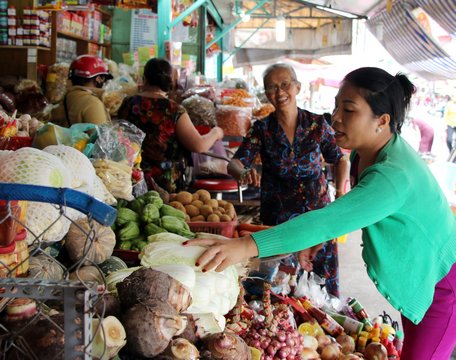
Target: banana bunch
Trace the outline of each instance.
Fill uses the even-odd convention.
[[[130,201],[134,199],[132,192],[132,168],[128,164],[105,159],[98,159],[93,161],[93,165],[95,169],[97,176],[99,176],[111,194],[116,198]]]

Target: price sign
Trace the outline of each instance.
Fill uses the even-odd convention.
[[[130,52],[134,52],[136,50],[140,47],[152,47],[157,44],[157,24],[158,16],[149,9],[138,9],[133,11],[132,12],[132,19],[130,41]]]

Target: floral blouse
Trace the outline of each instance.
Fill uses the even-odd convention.
[[[145,132],[146,135],[142,145],[142,158],[141,167],[144,172],[146,180],[151,177],[160,186],[169,192],[174,192],[182,189],[183,185],[183,177],[186,165],[190,158],[190,152],[180,145],[175,132],[177,120],[186,110],[180,105],[168,99],[160,98],[153,98],[136,95],[125,99],[118,113],[118,117],[129,121]]]
[[[257,154],[260,154],[262,166],[261,189],[261,205],[260,216],[263,223],[269,225],[279,224],[307,211],[322,208],[330,202],[327,188],[327,184],[323,170],[322,155],[327,163],[337,163],[343,154],[335,142],[333,131],[322,116],[298,108],[298,122],[293,143],[291,145],[286,135],[273,113],[263,120],[256,121],[251,128],[234,156],[240,160],[246,168],[251,166]]]

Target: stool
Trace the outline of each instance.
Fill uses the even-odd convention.
[[[227,193],[238,192],[238,199],[240,203],[243,201],[242,192],[247,189],[248,185],[241,185],[236,179],[232,178],[211,179],[201,178],[196,178],[191,185],[192,188],[197,190],[199,189],[203,189],[215,194],[217,200],[221,200],[223,193]]]

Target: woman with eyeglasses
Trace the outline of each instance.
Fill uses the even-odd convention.
[[[260,218],[264,225],[277,225],[304,213],[326,206],[330,201],[327,181],[325,177],[323,160],[335,166],[336,197],[344,195],[346,182],[348,178],[348,162],[344,160],[343,153],[335,142],[334,133],[322,115],[315,114],[297,107],[296,98],[302,87],[293,68],[286,64],[275,64],[268,67],[263,74],[263,79],[266,96],[275,109],[266,119],[255,122],[228,166],[228,172],[243,183],[261,187],[261,199]],[[338,279],[338,263],[337,240],[330,240],[324,244],[313,261],[299,256],[299,252],[286,261],[297,264],[297,260],[306,271],[312,270],[324,279],[327,291],[334,296],[339,296]],[[258,153],[261,157],[262,169],[262,176],[251,166]]]
[[[250,236],[232,240],[202,239],[188,241],[185,246],[196,245],[209,246],[197,262],[204,272],[214,268],[219,271],[230,265],[251,257],[266,257],[284,252],[304,250],[310,260],[313,256],[318,245],[330,238],[361,229],[363,244],[362,256],[369,276],[379,291],[391,305],[401,313],[404,339],[400,360],[446,360],[450,358],[456,343],[456,219],[443,192],[423,159],[400,135],[411,98],[416,89],[406,76],[399,73],[394,76],[379,68],[368,67],[355,70],[345,76],[335,100],[335,106],[332,117],[336,143],[345,148],[351,149],[351,174],[352,190],[322,209],[309,212],[270,229],[255,233]]]

